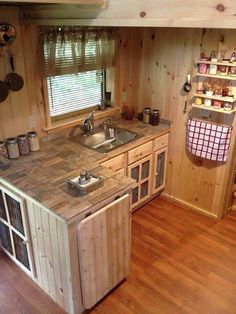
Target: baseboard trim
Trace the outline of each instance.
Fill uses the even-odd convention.
[[[193,210],[200,213],[212,218],[217,219],[219,218],[214,214],[208,212],[196,206],[190,204],[177,198],[176,198],[165,193],[161,193],[160,198],[162,198],[170,202],[171,203],[180,205],[183,208],[189,210]]]

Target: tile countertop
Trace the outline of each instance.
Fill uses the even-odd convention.
[[[141,122],[136,120],[126,121],[119,119],[114,125],[125,128],[136,132],[144,136],[130,143],[128,143],[106,154],[102,154],[87,148],[62,135],[57,138],[42,143],[39,152],[32,153],[27,156],[21,156],[19,159],[11,161],[11,165],[8,169],[0,170],[0,178],[6,181],[22,192],[26,194],[64,219],[64,220],[69,221],[77,215],[110,197],[111,197],[133,187],[133,180],[123,175],[115,173],[99,165],[103,161],[107,160],[129,150],[157,137],[169,132],[170,128],[168,124],[161,123],[157,126],[146,125]],[[77,177],[82,169],[85,169],[104,178],[104,184],[105,185],[83,197],[72,195],[67,186],[66,180]]]

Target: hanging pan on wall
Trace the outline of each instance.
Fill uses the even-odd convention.
[[[5,79],[5,82],[11,91],[18,91],[22,89],[24,85],[24,81],[22,77],[18,74],[15,72],[14,63],[13,55],[11,54],[9,58],[11,68],[12,72],[7,75]]]
[[[15,39],[16,37],[16,31],[14,26],[10,24],[6,23],[2,23],[1,25],[0,23],[0,46],[7,46],[12,43]]]
[[[0,82],[0,103],[6,100],[8,96],[9,92],[9,88],[7,84],[5,82],[1,81]]]

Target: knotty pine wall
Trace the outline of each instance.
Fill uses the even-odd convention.
[[[208,56],[212,50],[231,56],[232,50],[236,50],[236,30],[173,29],[163,28],[121,28],[119,32],[119,38],[116,68],[116,100],[122,107],[126,105],[134,108],[136,112],[142,112],[144,107],[159,109],[162,117],[171,121],[171,128],[167,174],[167,186],[164,193],[167,197],[174,199],[186,205],[214,216],[221,215],[226,205],[227,194],[229,190],[230,170],[231,164],[234,158],[233,145],[231,145],[230,157],[226,164],[218,163],[198,158],[186,153],[185,144],[186,121],[189,113],[194,117],[198,114],[197,110],[193,111],[190,105],[196,85],[195,75],[197,71],[195,64],[200,55],[200,51],[204,51]],[[187,96],[182,89],[187,73],[191,73],[193,77],[193,91]],[[219,114],[212,114],[210,120],[228,124],[233,123],[233,117]],[[187,101],[187,113],[183,113],[185,102]],[[232,138],[235,139],[235,131]]]
[[[10,23],[16,27],[17,35],[12,47],[12,51],[14,55],[15,71],[23,77],[24,81],[24,86],[22,90],[17,92],[10,91],[8,98],[4,102],[0,103],[0,139],[4,139],[24,133],[30,130],[35,130],[42,134],[42,128],[45,124],[44,105],[43,107],[41,86],[36,74],[37,74],[37,67],[36,69],[37,59],[36,53],[37,51],[37,40],[35,36],[36,27],[20,25],[19,16],[19,10],[16,8],[6,8],[0,7],[0,23]],[[5,77],[11,70],[9,63],[8,49],[0,47],[0,80],[4,80]],[[30,120],[34,119],[31,123]]]

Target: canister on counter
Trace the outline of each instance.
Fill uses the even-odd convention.
[[[152,110],[150,114],[150,124],[156,126],[154,125],[158,125],[160,121],[160,117],[159,110]]]
[[[8,161],[8,155],[6,147],[4,141],[1,141],[0,139],[0,165],[2,164],[6,164]]]
[[[6,141],[6,145],[8,153],[9,158],[11,159],[15,159],[19,157],[19,149],[17,143],[17,139],[15,138],[8,138]]]
[[[29,132],[28,133],[28,139],[29,143],[30,151],[33,152],[39,151],[39,140],[37,132],[33,131]]]
[[[25,155],[29,154],[30,151],[28,139],[27,139],[26,135],[22,134],[24,135],[19,135],[17,138],[17,139],[19,150],[20,155]]]
[[[148,106],[147,108],[144,108],[143,115],[143,123],[148,124],[149,124],[150,120],[150,114],[151,110]]]

